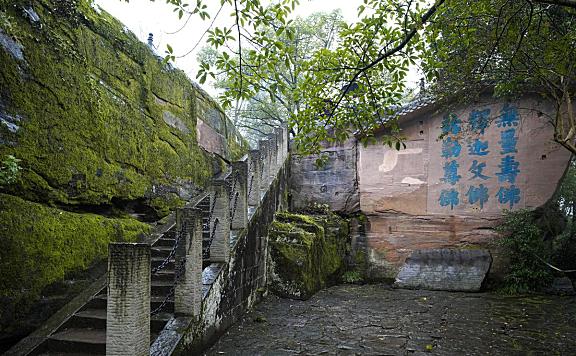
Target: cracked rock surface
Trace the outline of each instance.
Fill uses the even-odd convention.
[[[294,354],[313,355],[319,354],[342,355],[546,355],[553,354],[564,355],[573,354],[576,347],[576,297],[542,296],[512,297],[486,293],[458,293],[392,289],[385,285],[340,285],[321,291],[306,302],[269,296],[239,323],[235,325],[211,348],[206,351],[206,355],[290,355]]]

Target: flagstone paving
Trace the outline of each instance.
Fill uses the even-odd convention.
[[[576,297],[542,296],[512,297],[485,293],[474,294],[393,289],[385,285],[341,285],[322,291],[307,301],[297,301],[269,296],[239,323],[231,328],[206,354],[211,355],[321,355],[325,354],[352,355],[576,355]]]

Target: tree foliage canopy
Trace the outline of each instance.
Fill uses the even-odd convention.
[[[334,11],[330,13],[316,13],[304,18],[298,17],[291,22],[281,34],[276,35],[277,24],[262,27],[271,37],[275,36],[283,45],[284,61],[276,60],[261,66],[247,65],[254,62],[255,50],[251,49],[244,53],[242,72],[243,85],[254,86],[253,95],[246,98],[238,98],[232,95],[228,90],[238,85],[236,76],[227,70],[215,75],[215,87],[222,90],[230,105],[228,113],[238,127],[248,134],[248,138],[258,139],[270,132],[272,128],[287,124],[290,119],[298,114],[301,107],[296,95],[302,90],[306,63],[319,51],[333,48],[338,42],[338,34],[344,24],[342,15],[340,11]],[[203,67],[217,68],[220,53],[212,47],[208,46],[203,48],[197,57]],[[239,55],[235,54],[233,60],[239,63]]]
[[[402,139],[393,113],[405,96],[405,79],[411,66],[422,64],[428,80],[428,87],[439,100],[452,98],[455,93],[465,93],[460,98],[472,100],[487,86],[493,87],[495,95],[512,95],[533,89],[556,103],[556,111],[551,120],[556,130],[554,139],[575,154],[576,120],[572,111],[572,99],[574,95],[576,46],[576,1],[572,0],[412,0],[365,0],[358,10],[359,19],[357,23],[338,25],[339,32],[330,46],[313,44],[305,48],[298,36],[303,24],[295,24],[290,15],[299,0],[220,0],[220,6],[232,8],[233,26],[211,28],[207,33],[207,42],[215,51],[211,62],[203,62],[197,76],[201,82],[225,73],[226,89],[219,99],[225,108],[238,101],[265,100],[268,105],[280,100],[293,130],[299,150],[307,153],[318,152],[321,142],[343,141],[352,134],[369,141],[375,128],[387,127],[385,142],[398,148]],[[196,15],[206,19],[211,16],[206,10],[205,0],[197,0],[193,7],[180,0],[168,0],[180,17]],[[172,49],[168,48],[168,60],[172,57]]]
[[[576,133],[575,118],[571,108],[576,85],[576,1],[497,0],[482,0],[478,1],[450,1],[438,11],[437,18],[426,30],[427,49],[422,55],[433,92],[440,99],[449,99],[458,93],[461,100],[472,100],[488,86],[493,87],[495,96],[512,96],[527,92],[535,92],[551,100],[556,106],[554,115],[549,118],[555,128],[555,140],[575,154],[574,138]]]

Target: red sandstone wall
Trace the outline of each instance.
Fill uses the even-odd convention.
[[[407,138],[405,150],[397,151],[381,144],[360,148],[358,165],[361,210],[368,215],[369,225],[367,230],[368,252],[373,277],[394,277],[398,268],[414,249],[453,247],[466,247],[486,244],[495,234],[490,230],[504,209],[534,208],[543,204],[552,196],[567,166],[570,156],[567,150],[552,142],[553,128],[548,121],[551,107],[535,97],[510,102],[490,100],[455,112],[457,119],[445,120],[446,113],[421,111],[410,114],[401,121],[404,134]]]

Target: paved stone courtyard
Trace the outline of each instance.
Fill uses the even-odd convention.
[[[493,294],[473,294],[423,291],[397,290],[384,285],[341,285],[322,291],[307,301],[288,300],[270,296],[247,315],[242,322],[232,327],[206,354],[211,355],[320,355],[324,354],[363,355],[576,355],[576,298],[548,296],[511,297]]]

